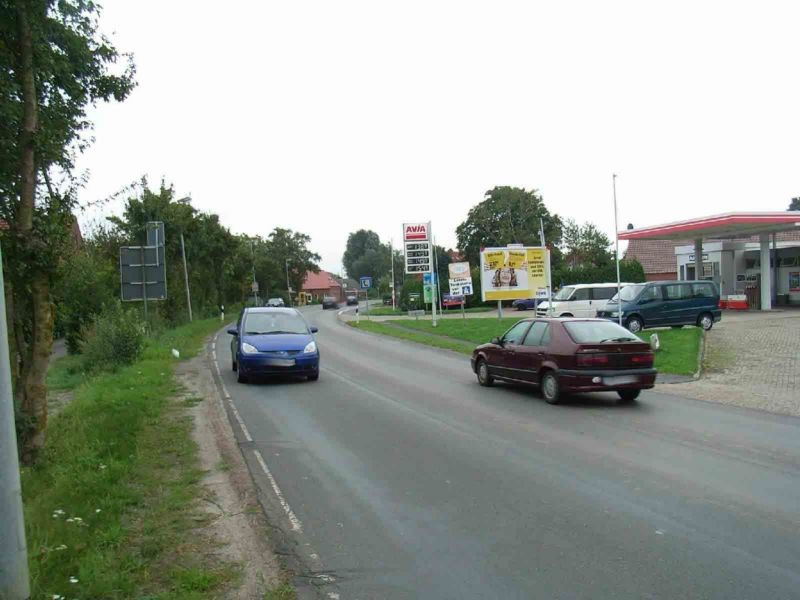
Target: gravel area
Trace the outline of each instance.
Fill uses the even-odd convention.
[[[708,333],[703,377],[698,381],[668,387],[668,393],[784,414],[800,416],[800,311],[787,311],[762,314],[754,313],[739,314],[718,324]]]

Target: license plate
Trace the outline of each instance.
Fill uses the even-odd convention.
[[[637,376],[613,376],[611,377],[603,377],[603,383],[609,386],[618,385],[622,385],[636,383],[640,380]]]
[[[295,359],[268,359],[264,362],[269,366],[284,367],[290,367],[295,366]]]

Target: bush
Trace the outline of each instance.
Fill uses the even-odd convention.
[[[138,358],[142,351],[144,343],[144,329],[139,317],[135,311],[123,309],[120,302],[110,304],[98,315],[94,319],[90,326],[82,333],[83,341],[82,350],[84,357],[84,368],[88,371],[113,370],[123,365],[131,364]]]

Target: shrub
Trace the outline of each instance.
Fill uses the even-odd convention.
[[[95,317],[91,324],[83,333],[83,342],[84,366],[87,371],[113,370],[120,366],[129,364],[135,361],[141,353],[144,343],[144,329],[139,317],[135,311],[123,309],[120,302],[110,303],[100,314]]]

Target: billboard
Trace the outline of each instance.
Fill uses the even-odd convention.
[[[468,262],[458,262],[448,264],[449,276],[449,281],[450,295],[455,296],[472,295],[472,281],[470,271],[470,266]]]
[[[484,248],[480,254],[480,272],[483,301],[508,300],[533,298],[539,289],[547,287],[548,250],[543,247],[523,247],[492,248]]]
[[[430,241],[429,232],[430,234],[430,223],[426,222],[421,223],[403,223],[403,238],[405,242],[412,241]]]

